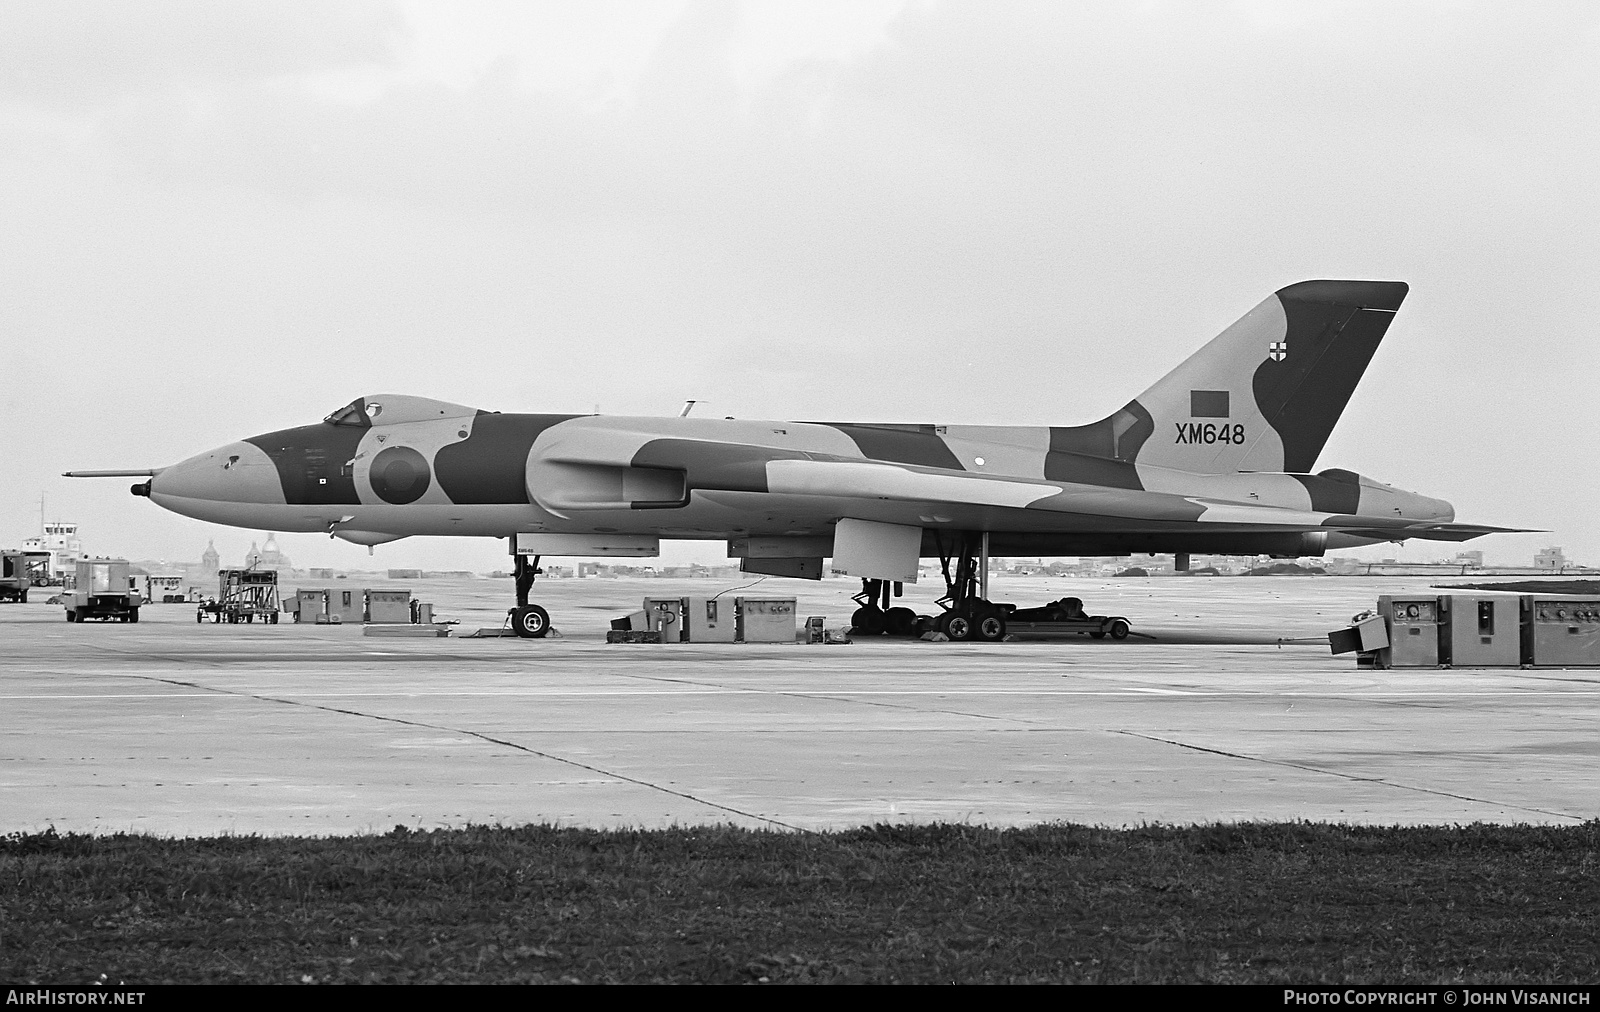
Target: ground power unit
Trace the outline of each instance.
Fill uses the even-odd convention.
[[[1373,666],[1381,668],[1438,667],[1440,663],[1440,598],[1436,595],[1383,595],[1378,598],[1378,613],[1386,620],[1389,630],[1389,646],[1376,652]]]
[[[737,641],[738,627],[738,608],[736,599],[724,598],[689,597],[684,600],[683,619],[685,639],[691,642],[702,643],[711,642],[732,643]]]
[[[795,643],[797,629],[797,598],[740,597],[738,601],[738,637],[741,642]]]
[[[284,606],[293,616],[293,622],[324,624],[329,621],[329,590],[296,589],[295,596],[286,600]]]
[[[1524,663],[1539,667],[1581,667],[1600,666],[1600,597],[1530,595],[1523,598],[1522,652]]]
[[[688,600],[684,598],[666,598],[646,597],[642,603],[648,630],[659,634],[661,643],[676,643],[685,641],[683,616]]]
[[[364,618],[368,624],[409,624],[414,620],[410,590],[367,590],[366,595],[366,610]]]
[[[1377,613],[1387,632],[1387,644],[1370,619],[1328,635],[1334,654],[1359,650],[1358,664],[1379,668],[1458,667],[1469,668],[1512,667],[1600,667],[1600,597],[1478,592],[1445,594],[1386,595],[1379,597]]]
[[[1522,662],[1520,617],[1521,601],[1518,595],[1506,593],[1450,594],[1440,597],[1444,629],[1441,635],[1440,663],[1461,667],[1518,667]]]
[[[298,589],[293,597],[285,600],[283,609],[293,615],[295,622],[319,624],[358,624],[363,621],[365,612],[365,590],[353,588],[349,589]]]
[[[639,631],[641,624],[644,632],[658,635],[661,643],[795,642],[797,630],[797,599],[766,597],[651,597],[643,599],[643,611],[614,621],[612,630],[619,642],[629,638],[623,634]]]

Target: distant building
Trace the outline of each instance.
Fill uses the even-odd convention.
[[[69,574],[75,575],[77,561],[85,557],[81,540],[77,537],[78,524],[59,522],[42,523],[41,535],[26,539],[23,544],[23,552],[48,552],[50,556],[48,567],[52,579],[57,580]]]
[[[334,571],[330,568],[312,568],[308,570],[308,578],[316,580],[334,579]]]
[[[1546,569],[1560,572],[1568,563],[1564,556],[1562,548],[1558,546],[1544,548],[1534,556],[1534,567],[1540,569]]]
[[[418,569],[388,569],[387,573],[388,579],[405,580],[418,580],[422,579],[422,570]]]
[[[214,578],[218,576],[220,569],[220,556],[214,545],[214,538],[208,542],[208,547],[202,555],[201,564],[201,576],[205,578]]]
[[[1466,551],[1457,553],[1454,558],[1454,563],[1478,568],[1482,568],[1484,564],[1484,553],[1480,550]]]
[[[246,563],[248,567],[278,570],[289,570],[293,568],[289,559],[280,549],[275,539],[275,534],[269,533],[263,546],[258,552],[253,541],[251,555],[247,557]]]

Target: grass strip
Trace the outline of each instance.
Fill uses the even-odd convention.
[[[487,827],[340,838],[17,835],[0,840],[0,981],[57,983],[124,982],[1097,982],[1562,983],[1600,980],[1599,820],[1576,826],[1366,827],[1300,823],[1106,829],[1063,824],[1004,830],[962,825],[882,826],[819,834],[709,827],[646,831]]]

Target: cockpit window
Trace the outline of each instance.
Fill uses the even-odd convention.
[[[364,398],[358,398],[347,405],[327,415],[323,421],[331,424],[356,427],[371,427],[371,419],[381,410],[381,406],[376,404],[368,405]]]

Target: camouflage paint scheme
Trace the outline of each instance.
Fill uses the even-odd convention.
[[[589,534],[691,539],[794,539],[793,557],[816,555],[843,517],[923,529],[923,555],[936,554],[946,533],[988,531],[994,555],[1107,555],[1163,551],[1316,556],[1329,548],[1409,538],[1464,540],[1497,529],[1455,524],[1451,505],[1340,470],[1310,471],[1408,290],[1399,282],[1308,281],[1279,290],[1116,413],[1089,425],[1038,427],[764,421],[735,419],[502,414],[412,396],[378,395],[358,399],[320,423],[254,436],[162,469],[135,491],[174,511],[211,522],[276,531],[325,531],[363,545],[415,535]],[[782,540],[768,543],[764,555],[784,556]]]

